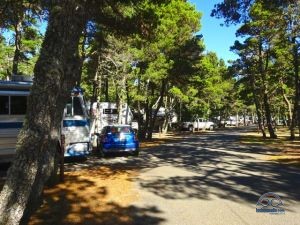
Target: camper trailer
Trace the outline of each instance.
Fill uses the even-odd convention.
[[[8,162],[12,160],[15,154],[15,146],[18,134],[22,126],[26,112],[28,95],[30,94],[30,89],[33,83],[29,81],[0,81],[0,162]],[[65,156],[73,156],[84,155],[89,152],[90,144],[89,121],[88,115],[85,104],[82,90],[79,88],[73,88],[70,98],[65,108],[61,128],[61,132],[65,137]]]
[[[95,129],[95,133],[99,133],[104,126],[118,124],[124,124],[131,125],[132,121],[133,115],[130,109],[127,104],[121,105],[123,106],[118,108],[118,107],[117,103],[107,102],[101,102],[99,103],[95,103],[93,107],[93,111],[95,111],[95,117],[97,121],[97,125]],[[118,112],[120,108],[121,112]]]

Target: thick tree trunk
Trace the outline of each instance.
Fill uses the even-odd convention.
[[[55,152],[59,136],[60,125],[62,119],[63,109],[71,88],[75,85],[76,80],[80,77],[79,73],[80,60],[78,56],[78,45],[80,36],[85,24],[84,11],[81,6],[69,0],[56,1],[50,13],[50,17],[44,41],[39,59],[35,67],[35,75],[34,82],[28,102],[27,114],[24,126],[19,136],[16,148],[17,152],[15,160],[9,170],[6,182],[0,196],[0,224],[12,225],[16,224],[25,223],[33,208],[38,202],[45,184],[53,169]]]

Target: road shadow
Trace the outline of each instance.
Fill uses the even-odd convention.
[[[257,156],[273,155],[278,150],[260,146],[256,146],[246,145],[239,142],[238,135],[221,131],[213,133],[191,134],[180,139],[175,142],[168,142],[157,147],[142,150],[139,158],[129,159],[123,162],[117,162],[109,166],[120,166],[124,169],[134,167],[144,172],[163,166],[171,165],[173,167],[183,169],[194,173],[196,175],[190,176],[166,176],[162,175],[149,180],[144,180],[138,177],[136,180],[142,188],[158,196],[168,199],[188,199],[192,198],[209,200],[215,197],[226,199],[236,202],[246,202],[255,205],[260,196],[267,192],[273,192],[278,193],[287,204],[292,204],[300,201],[300,194],[299,190],[300,182],[300,169],[286,166],[276,163],[259,159]]]

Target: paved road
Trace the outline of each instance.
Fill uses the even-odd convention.
[[[158,147],[142,151],[139,158],[130,157],[126,158],[105,159],[102,163],[114,164],[129,169],[135,168],[140,172],[138,176],[134,181],[141,199],[132,205],[134,224],[173,225],[190,225],[209,224],[213,225],[256,224],[272,225],[279,224],[300,224],[300,170],[292,167],[283,166],[272,162],[263,160],[263,157],[276,151],[260,146],[241,145],[238,141],[239,135],[244,131],[231,129],[226,131],[219,131],[212,133],[188,134],[175,141],[164,144]],[[277,215],[256,212],[256,204],[260,196],[267,192],[274,192],[280,196],[284,204],[285,214]]]
[[[130,170],[137,171],[136,175],[131,180],[134,185],[135,191],[139,194],[139,198],[128,207],[111,204],[112,209],[108,214],[118,215],[123,213],[132,219],[130,224],[147,225],[196,225],[205,224],[217,225],[222,224],[227,225],[256,224],[254,225],[300,224],[300,169],[285,166],[264,160],[265,156],[273,154],[275,150],[260,146],[243,145],[238,142],[239,136],[243,130],[228,129],[230,130],[203,133],[199,134],[186,134],[171,142],[168,142],[157,147],[142,150],[139,157],[115,157],[102,159],[92,158],[86,161],[73,164],[68,169],[76,169],[76,166],[89,168],[101,165],[106,165],[116,170]],[[256,212],[256,204],[260,196],[267,192],[274,192],[280,196],[284,204],[285,214],[275,215]],[[113,224],[129,224],[126,222],[121,222],[120,218]]]

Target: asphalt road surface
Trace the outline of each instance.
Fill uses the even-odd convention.
[[[113,164],[127,168],[136,168],[140,174],[134,179],[136,190],[139,194],[140,199],[131,206],[135,211],[134,216],[134,224],[171,225],[194,225],[207,224],[216,225],[220,224],[229,225],[253,224],[257,225],[300,224],[300,169],[279,164],[264,160],[265,156],[273,154],[275,150],[261,146],[240,144],[238,138],[244,130],[228,129],[230,130],[203,133],[199,134],[187,134],[180,138],[157,147],[141,151],[140,157],[121,157],[105,159],[102,163]],[[283,204],[284,214],[256,213],[257,203],[262,194],[272,192],[278,195]]]
[[[142,150],[139,157],[129,157],[119,156],[100,159],[94,156],[85,162],[71,165],[72,169],[76,169],[76,166],[83,167],[90,167],[104,165],[114,168],[137,171],[136,176],[130,181],[134,184],[134,188],[140,197],[128,207],[133,224],[146,225],[217,225],[222,224],[227,225],[256,224],[254,225],[300,224],[300,169],[279,164],[264,160],[266,156],[273,154],[275,150],[256,145],[244,145],[239,142],[239,136],[245,130],[232,128],[228,130],[195,134],[184,134],[176,139],[156,147]],[[262,194],[272,192],[278,195],[283,204],[284,214],[272,214],[264,212],[256,213],[257,203]],[[278,198],[275,202],[279,203]]]

